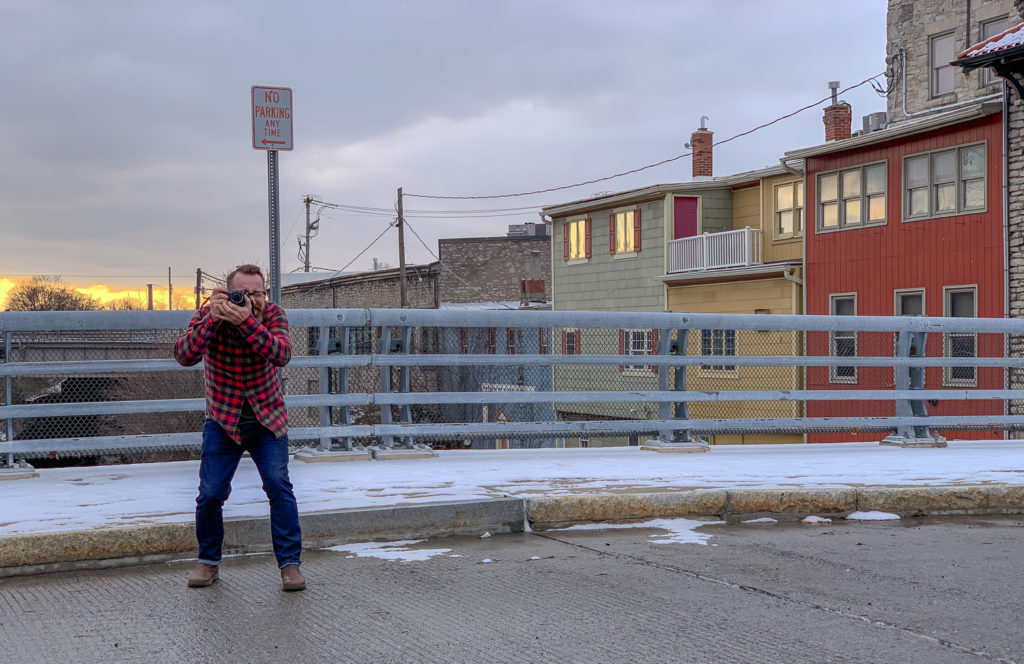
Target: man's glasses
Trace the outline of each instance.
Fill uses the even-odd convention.
[[[269,294],[269,290],[261,290],[257,291],[241,291],[252,298],[264,298]]]

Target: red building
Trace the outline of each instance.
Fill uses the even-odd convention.
[[[788,153],[785,160],[804,159],[806,177],[806,197],[805,310],[808,314],[888,316],[900,315],[1004,317],[1006,307],[1001,104],[979,103],[879,130]],[[892,356],[895,342],[893,333],[812,333],[807,340],[807,355]],[[806,389],[894,389],[893,368],[841,367],[808,368]],[[1003,356],[1003,338],[998,335],[932,334],[927,340],[927,356]],[[925,388],[1001,389],[1005,383],[1002,368],[927,368]],[[895,405],[890,401],[808,402],[807,416],[892,416]],[[1003,414],[1003,401],[930,402],[929,415]],[[811,434],[809,441],[879,440],[879,433]],[[998,431],[936,432],[951,438],[1000,438]]]

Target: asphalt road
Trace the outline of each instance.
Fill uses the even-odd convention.
[[[840,522],[820,527],[797,523],[706,525],[697,531],[711,535],[707,544],[651,542],[652,529],[565,531],[428,541],[412,548],[448,548],[452,551],[423,561],[405,563],[330,551],[307,551],[304,566],[310,585],[306,592],[282,594],[273,558],[261,555],[226,559],[219,582],[207,590],[184,587],[192,562],[0,579],[0,662],[184,662],[480,662],[867,663],[1024,663],[1022,624],[1024,521],[1019,517],[912,518],[897,522]]]

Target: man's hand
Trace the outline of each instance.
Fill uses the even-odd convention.
[[[214,289],[209,302],[211,310],[211,317],[216,321],[224,321],[234,325],[238,325],[244,322],[250,315],[252,311],[252,304],[248,296],[246,296],[246,304],[242,306],[235,305],[228,299],[227,292],[223,289],[218,288]]]

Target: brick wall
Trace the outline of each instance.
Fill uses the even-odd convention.
[[[954,68],[954,89],[952,93],[933,97],[930,82],[929,37],[952,31],[954,35],[953,58],[972,44],[982,41],[982,22],[1007,15],[1011,26],[1020,21],[1013,0],[971,0],[970,26],[967,25],[967,3],[957,0],[889,0],[887,16],[887,60],[891,71],[898,71],[901,65],[900,46],[906,50],[905,82],[906,86],[906,110],[909,115],[999,92],[1001,88],[1000,79],[989,85],[982,85],[979,70],[965,75],[960,68]],[[900,80],[888,96],[887,103],[888,121],[892,124],[909,118],[903,113],[904,101],[904,83]]]
[[[551,241],[549,237],[494,237],[490,238],[459,238],[439,240],[439,257],[442,265],[439,277],[439,301],[444,302],[475,302],[520,300],[520,279],[544,280],[546,293],[550,297],[551,271]]]
[[[331,280],[310,285],[289,286],[282,289],[282,307],[287,308],[400,308],[400,290],[397,267],[392,269],[341,276]],[[436,308],[438,264],[407,266],[406,282],[407,300],[410,308]]]
[[[713,173],[713,132],[705,129],[699,129],[691,135],[692,157],[692,177],[711,177]]]

